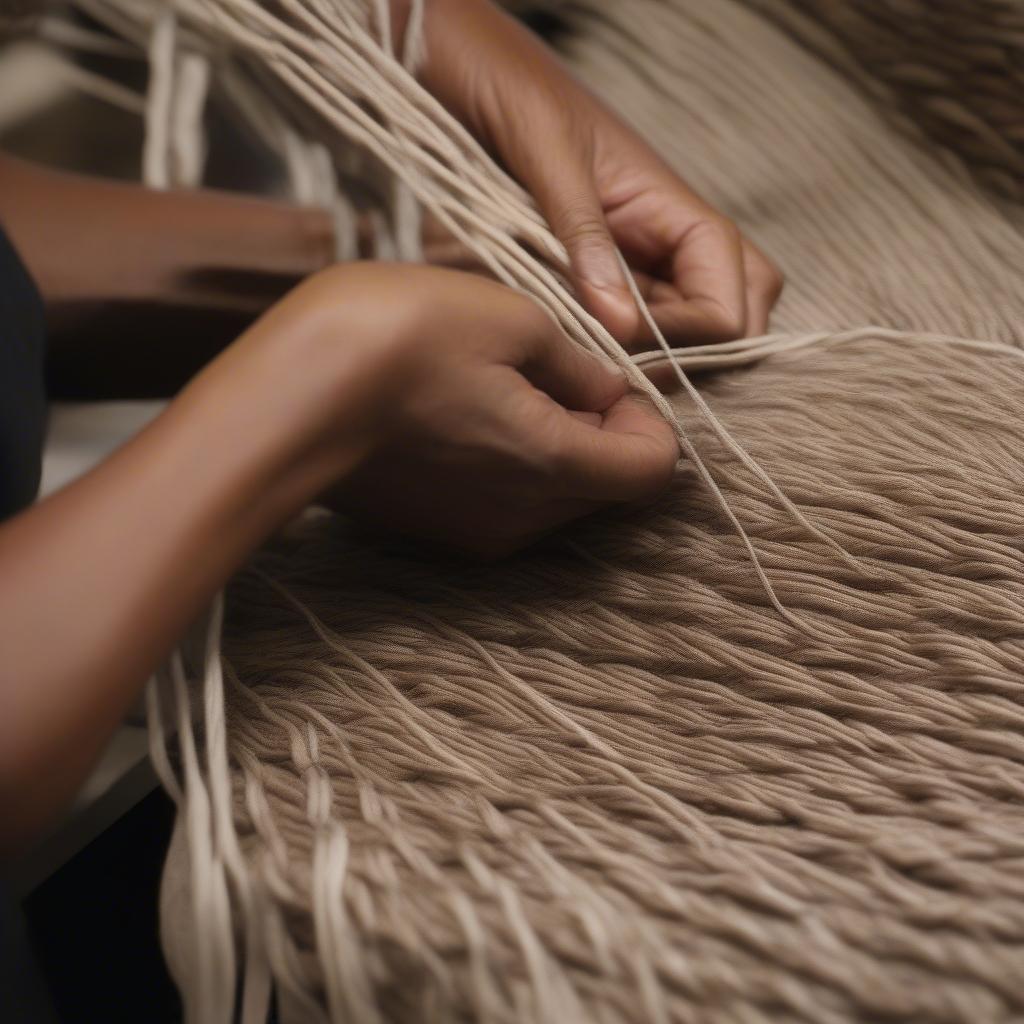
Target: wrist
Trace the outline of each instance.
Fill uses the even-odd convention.
[[[377,264],[354,263],[333,266],[309,278],[274,307],[194,380],[182,397],[207,433],[223,438],[237,463],[235,469],[248,494],[262,494],[286,518],[350,473],[386,438],[402,380],[408,376],[408,355],[418,328],[413,301],[394,302],[402,284],[390,269]]]
[[[548,103],[552,93],[566,102],[565,89],[574,83],[545,44],[536,35],[493,0],[426,0],[424,25],[425,59],[418,75],[424,86],[483,142],[508,159],[502,145],[504,129],[528,97],[539,93]]]

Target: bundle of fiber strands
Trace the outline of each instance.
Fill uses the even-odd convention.
[[[359,537],[341,520],[311,517],[260,554],[229,590],[222,657],[217,614],[194,657],[176,656],[150,701],[156,761],[180,810],[164,883],[163,942],[193,1022],[262,1021],[273,997],[282,1021],[402,1022],[1007,1021],[1024,1019],[1024,452],[1021,437],[1024,236],[1006,198],[992,199],[976,147],[937,148],[891,113],[846,65],[835,65],[766,0],[573,0],[558,4],[565,59],[687,178],[779,261],[790,280],[771,337],[675,354],[719,419],[710,418],[684,389],[667,409],[687,454],[671,491],[652,508],[598,515],[499,566],[462,566],[407,546]],[[546,304],[577,341],[620,361],[622,354],[565,290],[560,250],[521,193],[432,106],[351,3],[183,0],[148,21],[124,0],[79,0],[151,43],[150,140],[153,173],[201,175],[198,98],[206,88],[241,97],[270,144],[289,148],[293,182],[316,166],[326,194],[372,157],[502,277]],[[385,229],[413,216],[397,188],[381,209]],[[831,38],[832,14],[849,3],[820,5],[815,39]],[[1009,3],[942,5],[1001,18]],[[745,528],[771,586],[766,588],[730,515]],[[871,9],[906,15],[917,5],[894,1]],[[266,19],[302,23],[293,39]]]
[[[1016,348],[888,337],[867,329],[713,376],[704,388],[717,413],[782,486],[863,561],[864,571],[836,570],[824,545],[808,544],[720,455],[711,456],[786,605],[816,627],[810,637],[768,607],[740,543],[690,470],[653,509],[596,518],[500,566],[454,566],[402,546],[367,542],[336,521],[313,521],[265,553],[230,591],[226,650],[226,752],[210,759],[230,766],[230,791],[211,793],[214,824],[232,829],[223,860],[240,859],[246,892],[231,893],[253,990],[272,975],[283,1021],[701,1022],[706,1021],[1012,1021],[1024,1014],[1024,531],[1024,453],[1020,445],[1024,358]],[[191,863],[181,821],[164,882],[163,928],[171,966],[189,997],[201,992],[217,907],[207,858]],[[184,731],[186,776],[200,770]],[[696,419],[686,419],[698,443],[715,451]]]
[[[844,70],[889,109],[905,115],[897,123],[925,133],[966,160],[981,180],[1006,196],[1024,200],[1024,25],[1024,4],[1019,0],[987,0],[983,3],[945,0],[747,0],[749,5],[771,17],[831,65]]]

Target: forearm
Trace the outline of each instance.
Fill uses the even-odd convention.
[[[309,386],[301,380],[304,337],[288,337],[288,344],[269,343],[290,324],[271,314],[269,326],[263,322],[191,384],[154,424],[86,477],[0,527],[0,826],[0,846],[11,848],[33,834],[70,798],[141,686],[187,625],[254,547],[359,458],[359,442],[333,446],[329,459],[317,454],[307,429]],[[334,400],[358,410],[361,395],[341,390]]]
[[[151,301],[260,311],[279,295],[263,298],[258,287],[262,279],[287,278],[291,284],[325,265],[331,257],[330,219],[321,211],[211,190],[155,192],[135,185],[53,171],[0,154],[0,217],[33,275],[47,303],[58,306],[85,301]]]
[[[330,217],[323,211],[226,193],[207,191],[156,192],[137,186],[52,171],[0,154],[0,222],[7,230],[44,296],[50,339],[50,382],[56,395],[71,397],[136,397],[172,393],[258,315],[303,278],[330,262],[333,243]]]
[[[425,55],[419,74],[420,80],[442,103],[468,123],[475,132],[484,127],[474,108],[481,98],[490,93],[490,70],[508,61],[521,63],[527,59],[531,65],[523,70],[531,73],[537,60],[549,61],[554,59],[536,36],[491,0],[426,0],[423,30]],[[520,76],[519,85],[528,85],[531,77],[529,73]]]

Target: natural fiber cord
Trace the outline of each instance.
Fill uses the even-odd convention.
[[[827,0],[547,0],[560,13],[566,61],[694,185],[781,263],[789,283],[768,337],[671,353],[698,388],[662,405],[688,455],[670,492],[651,509],[602,513],[499,566],[452,565],[401,544],[360,538],[340,519],[312,514],[261,553],[229,589],[221,650],[221,605],[149,695],[155,761],[180,809],[162,894],[164,945],[192,1023],[264,1022],[273,995],[282,1021],[585,1024],[828,1021],[1005,1022],[1024,1020],[1024,354],[1024,233],[1020,199],[1022,0]],[[387,53],[379,3],[227,0],[76,0],[151,54],[146,172],[153,185],[201,181],[203,99],[212,91],[282,157],[294,196],[335,209],[342,255],[352,249],[347,181],[379,182],[381,164],[405,183],[377,190],[378,251],[416,257],[419,201],[504,279],[538,298],[579,343],[621,361],[624,355],[567,290],[563,253],[526,198]],[[637,358],[639,367],[669,358],[663,350]]]
[[[228,730],[234,789],[233,822],[255,898],[241,917],[267,943],[287,1020],[327,1019],[313,1009],[324,1000],[340,1020],[1014,1020],[1021,1014],[1024,920],[1018,864],[1024,842],[1021,681],[1024,645],[1018,404],[1024,391],[1018,350],[887,339],[867,330],[795,351],[719,378],[706,389],[716,409],[787,490],[875,571],[822,579],[823,548],[806,546],[760,495],[730,480],[735,510],[749,524],[783,601],[833,636],[810,643],[766,606],[741,547],[690,473],[654,511],[604,517],[498,568],[441,566],[405,548],[370,546],[333,523],[315,520],[270,552],[233,588],[228,633]],[[201,966],[179,874],[188,862],[181,847],[172,853],[163,913],[169,948],[190,992]]]

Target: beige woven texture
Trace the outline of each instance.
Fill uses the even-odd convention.
[[[812,0],[747,0],[748,4],[768,16],[832,66],[842,69],[875,97],[900,126],[914,125],[943,147],[964,158],[981,181],[1006,196],[1021,200],[1024,196],[1024,7],[1019,0]]]
[[[1024,1019],[1024,355],[1024,312],[1024,241],[1005,200],[1020,177],[1019,134],[1001,163],[956,137],[971,169],[890,115],[859,72],[822,58],[829,25],[921,25],[918,8],[948,10],[950,28],[1020,15],[1020,4],[837,3],[788,7],[777,0],[583,0],[562,5],[569,29],[561,43],[572,66],[784,267],[790,283],[773,325],[792,334],[737,352],[742,365],[696,378],[718,417],[806,514],[860,560],[855,569],[790,521],[678,399],[685,425],[751,536],[783,604],[815,628],[808,635],[770,608],[738,538],[689,468],[654,508],[602,514],[496,567],[457,565],[393,543],[358,537],[339,521],[314,520],[262,554],[228,595],[225,721],[245,892],[231,891],[240,944],[269,965],[284,1021],[664,1022],[1011,1021]],[[163,906],[168,957],[187,991],[202,970],[203,913],[183,843],[172,848]],[[950,33],[942,57],[988,73]],[[816,44],[790,20],[816,8],[836,15],[814,25]],[[1004,91],[977,121],[1001,131]],[[927,56],[909,49],[905,59],[930,74]],[[951,105],[968,99],[935,86]]]

